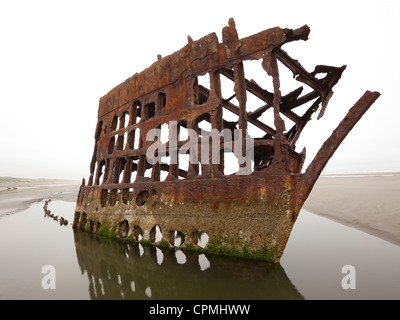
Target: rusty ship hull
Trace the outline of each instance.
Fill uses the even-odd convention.
[[[158,56],[158,61],[144,71],[129,78],[100,99],[94,149],[88,183],[84,179],[78,195],[73,226],[94,233],[159,245],[220,254],[248,257],[279,262],[294,224],[305,201],[326,164],[348,133],[378,97],[380,93],[367,91],[353,107],[324,144],[309,166],[302,172],[306,151],[296,152],[296,142],[311,116],[319,109],[321,117],[333,93],[332,88],[340,78],[345,67],[316,66],[313,72],[306,71],[297,60],[292,59],[281,47],[288,42],[307,39],[310,31],[307,25],[295,30],[276,28],[269,29],[247,38],[239,39],[233,18],[222,32],[222,44],[214,33],[196,41],[188,37],[188,45],[168,57]],[[177,134],[185,129],[190,129],[200,135],[199,123],[206,121],[215,130],[245,130],[251,125],[263,131],[264,135],[254,138],[254,165],[249,173],[244,175],[224,174],[224,168],[227,164],[223,155],[233,150],[222,142],[218,150],[220,162],[216,163],[204,161],[200,163],[192,162],[192,149],[186,153],[191,161],[182,169],[178,150],[188,141],[179,141]],[[152,142],[146,139],[149,130],[173,123],[177,128],[170,130],[165,145],[170,162],[151,164],[146,158]],[[273,84],[273,92],[269,92],[254,81],[247,79],[243,62],[247,60],[260,60],[260,65]],[[292,72],[296,79],[309,87],[311,91],[302,95],[303,86],[282,97],[279,78],[278,61]],[[221,83],[222,76],[232,82],[235,96],[225,97]],[[246,100],[249,93],[255,96],[265,104],[256,110],[250,110]],[[273,110],[273,127],[262,121],[262,114],[268,110]],[[237,116],[237,122],[228,121],[224,116],[225,109]],[[209,75],[209,86],[199,85],[198,77]],[[302,115],[295,111],[297,107],[310,104]],[[246,151],[246,135],[235,137],[242,140],[243,151]],[[294,123],[291,129],[287,130],[284,119],[289,119]],[[205,245],[199,240],[205,233],[209,239]],[[174,139],[178,142],[171,148],[171,143]],[[202,153],[200,146],[194,151]],[[322,79],[318,74],[326,74]],[[166,178],[161,179],[164,171]]]

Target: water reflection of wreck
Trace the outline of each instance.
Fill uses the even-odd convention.
[[[82,272],[87,274],[89,282],[90,299],[216,299],[304,299],[288,278],[280,264],[272,264],[262,261],[255,261],[244,259],[220,257],[221,256],[190,253],[185,254],[177,250],[161,249],[151,246],[116,241],[112,239],[96,237],[87,233],[76,231],[74,237],[78,262]]]
[[[312,115],[319,109],[319,118],[323,115],[333,91],[345,68],[319,65],[310,73],[296,60],[290,57],[281,47],[286,43],[299,40],[307,40],[310,30],[307,25],[295,30],[276,27],[239,40],[233,18],[222,32],[222,44],[214,32],[194,42],[189,36],[188,45],[171,55],[161,58],[146,70],[126,80],[100,99],[94,151],[90,167],[90,177],[87,185],[83,182],[77,200],[74,227],[139,241],[144,234],[146,241],[155,243],[156,227],[162,232],[161,244],[172,246],[177,235],[182,239],[182,247],[198,248],[198,238],[205,231],[210,238],[204,251],[279,261],[301,208],[326,164],[347,134],[378,97],[380,93],[367,91],[354,106],[325,143],[307,169],[302,173],[306,150],[299,152],[295,148],[299,137]],[[226,172],[227,164],[238,159],[227,160],[233,149],[222,142],[219,151],[220,163],[192,162],[195,151],[201,155],[201,146],[182,155],[176,151],[190,139],[178,140],[181,132],[192,128],[199,136],[204,124],[215,130],[229,130],[257,128],[262,134],[254,137],[254,166],[250,175],[237,175]],[[162,130],[165,126],[169,134],[168,146],[177,141],[176,146],[165,155],[165,161],[151,165],[148,161],[146,152],[153,142],[146,141],[148,130],[155,128]],[[308,91],[302,87],[281,96],[278,62],[291,71],[296,80],[306,84]],[[272,79],[272,93],[250,78],[244,64],[258,59],[266,78]],[[241,143],[243,154],[247,152],[246,133],[235,137]],[[222,81],[229,82],[233,92],[226,93]],[[262,102],[256,109],[251,101]],[[206,76],[208,80],[205,84],[200,81]],[[189,157],[189,162],[183,162],[183,157]],[[236,116],[236,122],[227,116]]]

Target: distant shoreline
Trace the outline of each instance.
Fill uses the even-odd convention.
[[[365,172],[345,173],[340,173],[334,174],[336,173],[323,174],[319,177],[322,178],[329,178],[344,177],[342,178],[351,177],[362,177],[381,176],[400,176],[400,171],[388,171],[386,172]]]
[[[4,185],[5,184],[19,184],[17,183],[26,184],[35,184],[52,183],[56,184],[68,182],[80,182],[79,180],[71,179],[57,179],[37,178],[23,178],[17,177],[3,176],[1,177],[0,178],[0,186]]]
[[[41,201],[45,199],[61,200],[75,203],[81,182],[73,180],[51,179],[31,179],[7,177],[0,177],[0,217],[18,212],[19,211],[29,208],[33,203]]]

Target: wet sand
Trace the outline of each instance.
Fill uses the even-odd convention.
[[[70,202],[75,202],[78,194],[80,183],[79,181],[67,180],[52,180],[30,181],[26,181],[22,182],[17,180],[8,180],[2,179],[0,182],[0,216],[11,214],[28,208],[34,203],[46,199],[62,200]]]
[[[305,204],[303,208],[313,213],[324,216],[335,221],[360,230],[400,246],[400,173],[388,174],[379,174],[331,176],[323,176],[318,180]]]
[[[371,234],[400,246],[400,172],[391,174],[381,174],[330,176],[324,176],[320,177],[305,204],[303,208],[312,213],[323,216],[335,221]],[[27,208],[33,203],[45,199],[62,200],[75,203],[79,189],[80,181],[50,181],[34,182],[0,181],[0,217],[5,214],[10,214]]]

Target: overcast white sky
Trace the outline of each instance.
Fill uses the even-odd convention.
[[[400,104],[398,99],[400,66],[400,1],[394,1],[222,1],[73,1],[42,1],[0,0],[0,176],[60,178],[87,178],[94,145],[94,138],[99,98],[124,80],[154,63],[158,54],[165,56],[186,46],[188,34],[195,40],[215,31],[221,41],[221,29],[226,26],[230,17],[234,17],[240,39],[271,27],[298,28],[307,23],[311,29],[309,40],[286,45],[284,49],[311,72],[317,64],[348,67],[334,89],[334,93],[323,119],[310,123],[298,144],[300,150],[303,145],[307,146],[307,163],[311,161],[315,153],[354,103],[361,97],[365,90],[380,91],[382,95],[352,131],[325,169],[325,173],[400,170],[400,139],[398,123],[400,115]],[[282,82],[282,94],[289,93]]]

